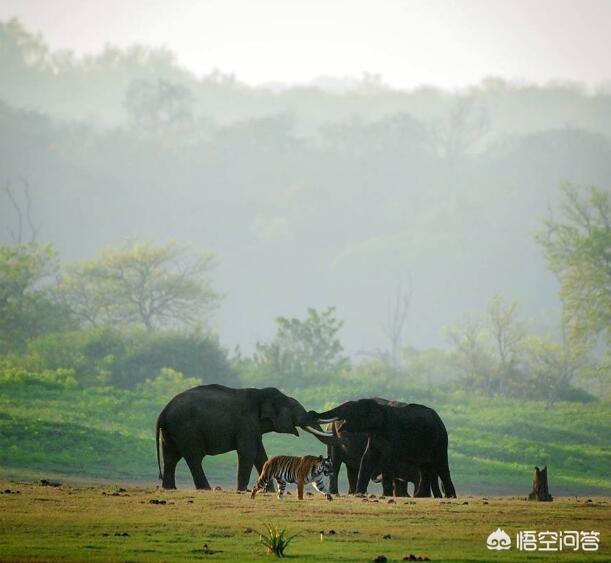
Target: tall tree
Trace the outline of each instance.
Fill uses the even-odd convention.
[[[28,339],[35,337],[45,332],[67,327],[69,322],[66,310],[56,305],[50,298],[49,288],[51,281],[59,266],[56,253],[50,245],[42,246],[35,243],[0,246],[0,352],[19,352],[25,345]]]
[[[578,190],[570,186],[563,187],[565,198],[558,217],[552,215],[545,223],[544,227],[537,235],[537,241],[542,245],[550,269],[557,274],[560,281],[560,295],[564,305],[571,336],[586,339],[602,337],[609,343],[611,338],[611,191],[592,187],[586,190]]]
[[[467,319],[462,323],[448,328],[446,332],[448,338],[454,347],[453,356],[456,365],[461,374],[461,378],[467,389],[479,389],[489,396],[495,392],[495,376],[494,358],[487,345],[485,332],[480,320],[472,317]]]
[[[129,242],[121,249],[106,248],[94,260],[78,264],[69,269],[57,288],[57,296],[70,307],[77,318],[85,324],[139,324],[148,329],[176,326],[201,326],[206,324],[212,311],[218,306],[220,296],[212,289],[207,276],[215,261],[210,253],[192,255],[187,248],[172,242],[162,246],[155,246],[150,243]]]
[[[560,285],[560,295],[563,305],[563,326],[572,347],[588,346],[599,358],[598,365],[584,371],[600,381],[602,389],[609,377],[611,363],[611,191],[593,187],[580,190],[571,186],[563,186],[564,200],[557,217],[552,212],[535,238],[543,248],[550,269],[558,278]]]
[[[501,295],[494,295],[490,301],[487,313],[487,322],[490,333],[494,341],[496,352],[496,370],[498,390],[502,394],[505,387],[516,374],[517,363],[520,350],[520,345],[526,334],[525,327],[518,317],[518,305],[517,301],[507,302]]]

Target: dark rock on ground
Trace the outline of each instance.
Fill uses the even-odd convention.
[[[45,479],[40,480],[40,482],[42,486],[58,487],[62,486],[62,482]]]

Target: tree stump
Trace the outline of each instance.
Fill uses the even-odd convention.
[[[533,482],[533,489],[529,496],[529,500],[544,501],[553,501],[553,497],[549,493],[547,473],[547,465],[541,470],[535,465],[535,472]]]

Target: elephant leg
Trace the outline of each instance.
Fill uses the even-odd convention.
[[[332,473],[329,485],[330,489],[330,493],[337,495],[339,494],[339,485],[338,487],[339,475],[342,464],[342,459],[338,456],[332,455],[331,459],[332,463]]]
[[[184,456],[192,476],[196,489],[210,490],[211,487],[205,475],[202,466],[203,455],[191,455],[189,456]]]
[[[178,462],[182,457],[171,443],[163,440],[162,445],[163,473],[162,471],[162,488],[167,489],[176,489],[175,474],[176,467]]]
[[[446,461],[445,467],[440,468],[439,475],[442,482],[443,489],[445,494],[446,498],[456,498],[456,492],[453,483],[451,479],[449,468]]]
[[[367,491],[368,484],[372,476],[375,467],[379,466],[379,461],[380,455],[378,451],[372,448],[368,445],[362,457],[359,469],[356,494],[365,494]]]
[[[382,480],[383,496],[393,496],[394,490],[394,486],[393,488],[394,481],[392,473],[385,471],[382,475]]]
[[[407,488],[408,484],[407,480],[394,479],[393,483],[394,487],[394,497],[407,497],[409,496]]]
[[[257,445],[257,451],[254,464],[257,471],[260,476],[264,465],[268,458],[261,438],[260,438]],[[274,488],[273,481],[269,480],[266,487],[266,492],[273,492]]]
[[[431,483],[430,481],[431,489],[434,498],[442,498],[442,494],[439,487],[439,481],[438,476],[436,471],[433,471],[431,477]]]
[[[355,494],[356,490],[358,475],[358,467],[354,466],[350,466],[346,465],[349,485],[349,489],[348,494]]]
[[[247,449],[238,449],[238,463],[237,486],[237,490],[242,491],[246,490],[248,486],[251,474],[255,459],[256,452],[252,452]]]
[[[425,465],[421,466],[419,486],[415,492],[414,497],[425,498],[431,496],[431,479],[432,467],[429,463]]]

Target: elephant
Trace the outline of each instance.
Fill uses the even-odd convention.
[[[419,486],[415,496],[430,496],[431,487],[437,497],[437,475],[441,480],[445,497],[456,497],[456,492],[450,476],[447,451],[448,445],[448,437],[446,428],[438,414],[431,408],[417,404],[408,404],[404,406],[393,406],[381,403],[374,399],[362,399],[347,402],[333,409],[320,413],[311,410],[306,418],[307,424],[340,422],[339,431],[362,432],[367,436],[367,444],[359,466],[356,490],[357,494],[365,494],[369,481],[376,471],[381,472],[384,490],[388,491],[392,490],[394,477],[401,468],[413,464],[419,468],[421,476]]]
[[[177,462],[184,458],[188,466],[197,489],[211,489],[202,467],[202,461],[205,455],[215,455],[237,450],[238,458],[237,489],[242,491],[247,489],[253,465],[260,472],[267,458],[261,435],[272,431],[299,435],[298,426],[314,435],[325,444],[336,443],[332,434],[324,431],[315,423],[310,425],[305,422],[306,410],[296,399],[287,396],[275,388],[254,388],[236,389],[214,384],[198,386],[180,393],[170,400],[158,417],[156,425],[156,441],[159,475],[164,489],[176,489],[175,472]],[[160,456],[160,441],[163,464],[162,470]]]
[[[368,438],[364,433],[338,430],[338,422],[327,424],[327,430],[331,432],[338,437],[339,443],[335,445],[327,445],[327,454],[331,459],[333,466],[333,471],[330,482],[330,494],[339,494],[338,475],[343,462],[346,466],[349,487],[348,494],[355,494],[359,468],[363,454],[366,450]],[[420,479],[420,473],[417,467],[410,465],[402,470],[396,470],[392,485],[392,490],[386,489],[382,491],[385,496],[409,497],[407,487],[409,482],[413,482],[417,489]],[[372,475],[372,480],[379,483],[383,482],[380,469],[376,468]]]
[[[334,445],[327,445],[327,452],[333,463],[333,472],[330,483],[330,494],[339,494],[338,477],[342,463],[346,465],[349,487],[348,494],[355,494],[360,462],[367,445],[367,436],[363,433],[346,431],[337,428],[341,424],[336,421],[327,425],[327,430],[331,432],[338,437],[338,443]],[[392,482],[392,489],[383,490],[383,494],[387,496],[409,496],[407,489],[408,482],[413,482],[417,489],[420,479],[420,473],[417,467],[410,465],[394,472],[395,476]],[[390,401],[380,398],[374,398],[376,402],[393,406],[404,406],[407,404],[397,401]],[[372,479],[377,482],[382,482],[379,469],[373,471]]]

